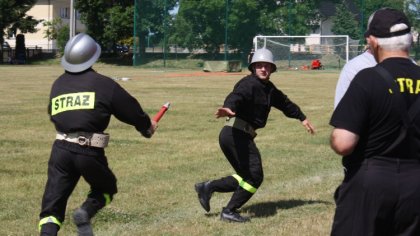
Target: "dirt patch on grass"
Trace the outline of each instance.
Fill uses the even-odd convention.
[[[169,73],[164,76],[167,77],[188,77],[207,76],[232,76],[239,75],[243,75],[246,73],[240,72],[233,73],[229,72],[193,72],[191,73]]]

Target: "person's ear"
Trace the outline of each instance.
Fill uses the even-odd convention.
[[[376,48],[378,43],[377,40],[377,38],[371,35],[367,38],[367,41],[370,48],[374,47]]]
[[[368,43],[369,41],[369,48],[371,51],[371,52],[374,56],[376,61],[379,62],[380,58],[379,57],[379,47],[377,38],[371,35],[369,37]]]
[[[272,72],[274,68],[275,67],[271,64],[269,64],[270,69],[270,73],[272,73]]]

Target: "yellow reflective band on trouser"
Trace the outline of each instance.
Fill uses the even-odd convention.
[[[62,224],[56,217],[52,216],[47,216],[49,217],[46,217],[40,220],[38,227],[40,232],[41,230],[42,225],[49,223],[53,223],[57,225],[61,228],[61,224]]]
[[[233,174],[235,175],[231,175],[239,182],[239,186],[240,186],[247,191],[251,193],[255,193],[257,190],[258,189],[254,187],[248,183],[243,180],[243,178],[236,174]]]
[[[105,206],[111,203],[112,199],[110,194],[106,193],[103,193],[103,195],[105,202]],[[92,192],[93,191],[89,191],[88,196],[89,198],[89,196]]]
[[[108,194],[104,193],[105,202],[105,206],[111,203],[112,199],[111,201],[111,198],[110,194]]]

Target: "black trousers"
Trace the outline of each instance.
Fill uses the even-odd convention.
[[[409,236],[420,235],[420,160],[407,160],[391,158],[377,157],[366,159],[358,168],[350,168],[346,171],[344,180],[337,190],[335,196],[336,204],[336,208],[331,235],[338,236],[392,236],[396,235],[403,236]]]
[[[67,202],[72,192],[76,186],[81,176],[82,176],[90,186],[91,190],[83,206],[87,210],[90,218],[100,209],[106,205],[107,201],[111,200],[113,195],[117,193],[116,178],[108,166],[107,159],[104,154],[104,150],[97,148],[83,147],[77,144],[70,143],[63,141],[56,140],[53,145],[49,162],[48,163],[48,177],[42,201],[42,207],[40,215],[41,219],[51,216],[55,217],[61,224],[64,221]],[[109,196],[108,200],[105,196]]]
[[[221,131],[219,137],[219,143],[222,150],[227,159],[237,174],[247,183],[257,189],[262,184],[263,178],[263,171],[260,153],[251,135],[237,129],[228,126],[224,126]],[[240,186],[238,180],[232,176],[228,176],[217,180],[212,181],[210,185],[210,190],[213,192],[233,192],[232,197],[226,207],[229,209],[237,209],[244,205],[254,194]]]

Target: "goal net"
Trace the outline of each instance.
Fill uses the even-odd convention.
[[[255,50],[264,47],[272,51],[276,65],[280,69],[304,70],[311,69],[312,61],[316,60],[320,60],[322,67],[321,69],[339,69],[351,58],[358,54],[357,46],[355,50],[351,50],[350,43],[350,39],[348,35],[331,35],[327,36],[315,35],[310,35],[308,36],[255,36],[253,42]],[[358,45],[358,42],[353,42]]]

